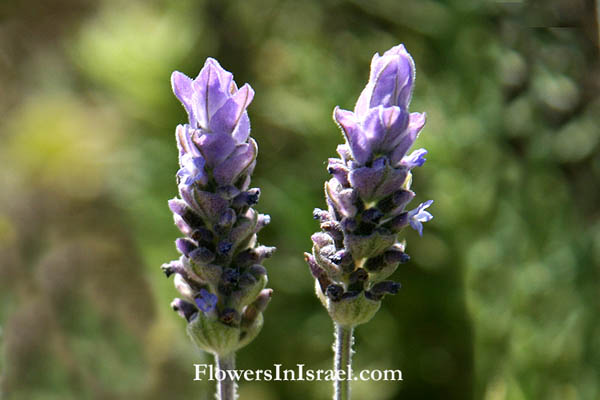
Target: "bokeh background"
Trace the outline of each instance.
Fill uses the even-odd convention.
[[[355,399],[600,400],[600,82],[597,4],[582,0],[520,1],[436,0],[246,0],[242,1],[168,0],[1,0],[0,15],[0,397],[7,400],[76,399],[213,399],[213,382],[193,382],[193,364],[213,361],[193,348],[185,334],[184,323],[168,306],[177,293],[158,267],[177,256],[173,242],[178,235],[165,201],[176,195],[175,174],[177,167],[174,127],[187,118],[171,91],[168,77],[175,68],[194,77],[208,56],[216,57],[242,83],[249,82],[257,92],[249,111],[260,152],[253,185],[263,188],[258,210],[271,214],[273,223],[261,232],[260,242],[280,248],[267,265],[274,294],[261,335],[238,355],[239,368],[264,369],[280,362],[284,367],[329,368],[331,363],[332,324],[313,293],[313,281],[302,258],[318,225],[311,217],[312,208],[324,206],[322,183],[327,177],[324,162],[342,139],[330,116],[335,105],[350,109],[366,81],[371,55],[404,42],[417,63],[417,80],[411,110],[428,112],[428,123],[416,145],[429,149],[428,163],[414,174],[415,202],[436,199],[422,239],[409,229],[405,233],[412,260],[394,274],[404,284],[400,294],[388,298],[372,322],[356,330],[355,368],[402,369],[404,382],[361,382],[353,384]],[[330,399],[330,382],[244,382],[240,388],[241,399]]]

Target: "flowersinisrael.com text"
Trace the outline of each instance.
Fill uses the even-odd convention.
[[[309,369],[305,368],[305,364],[297,364],[295,369],[286,369],[282,368],[282,364],[274,364],[272,369],[242,370],[222,370],[211,364],[194,364],[195,372],[195,381],[209,380],[210,381],[222,381],[228,378],[237,381],[329,381],[340,380],[363,381],[402,381],[402,374],[401,370],[390,370],[366,369],[356,372],[351,369],[337,371],[330,369]]]

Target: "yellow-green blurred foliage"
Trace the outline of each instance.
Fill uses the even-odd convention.
[[[370,56],[404,42],[417,63],[417,82],[411,110],[428,112],[428,123],[417,144],[429,150],[428,163],[414,174],[415,202],[435,199],[432,222],[427,224],[423,238],[406,231],[410,261],[395,274],[404,286],[399,295],[388,298],[372,322],[357,329],[354,368],[402,369],[404,382],[355,382],[352,388],[356,399],[596,400],[600,398],[600,95],[597,10],[592,1],[567,0],[508,2],[465,0],[305,0],[172,0],[86,0],[0,1],[0,362],[0,397],[7,400],[54,399],[213,399],[213,382],[194,382],[194,364],[213,361],[193,348],[185,334],[184,323],[168,306],[176,292],[158,267],[177,256],[173,243],[178,234],[165,202],[176,195],[176,149],[173,129],[187,117],[170,90],[169,77],[174,69],[195,76],[208,56],[216,57],[241,83],[249,82],[257,92],[249,114],[260,151],[253,184],[263,190],[258,209],[272,215],[272,224],[260,233],[262,243],[280,248],[267,265],[274,296],[258,339],[238,354],[238,368],[263,369],[278,363],[286,367],[331,368],[332,324],[313,293],[313,281],[301,257],[318,225],[311,218],[312,208],[324,206],[322,183],[327,177],[324,164],[342,138],[330,117],[335,104],[350,109],[367,79]],[[330,399],[331,386],[328,382],[241,382],[240,399]]]

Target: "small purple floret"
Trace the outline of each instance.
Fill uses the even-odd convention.
[[[200,289],[199,294],[194,300],[197,306],[202,312],[207,313],[214,309],[217,303],[218,299],[216,295],[209,292],[205,289]]]
[[[424,211],[433,203],[433,200],[429,200],[420,204],[416,209],[409,211],[408,215],[410,226],[418,232],[421,237],[423,232],[423,227],[422,223],[430,221],[434,217],[428,211]]]

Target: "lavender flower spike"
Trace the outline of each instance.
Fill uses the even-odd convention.
[[[259,214],[252,207],[258,200],[261,190],[249,187],[257,155],[257,144],[250,136],[250,123],[246,110],[255,95],[253,89],[247,84],[238,89],[231,73],[224,70],[215,59],[209,58],[197,77],[193,80],[179,72],[173,72],[171,79],[173,91],[188,113],[189,123],[177,126],[176,133],[180,168],[177,174],[180,198],[169,200],[169,207],[173,213],[175,223],[185,237],[176,240],[176,246],[181,255],[179,259],[163,266],[166,276],[175,275],[175,284],[182,297],[172,302],[172,307],[188,321],[187,330],[192,340],[200,349],[214,353],[221,368],[233,368],[234,352],[252,341],[260,331],[263,323],[263,312],[273,291],[265,288],[267,281],[266,269],[261,265],[263,259],[270,256],[276,248],[259,246],[256,233],[271,221],[268,215]],[[219,386],[219,399],[234,398],[234,384]]]
[[[423,223],[434,218],[425,209],[431,205],[431,199],[410,212],[404,209],[416,195],[410,188],[412,180],[412,169],[424,165],[427,150],[419,149],[407,154],[415,142],[426,121],[426,114],[408,111],[415,78],[415,66],[412,58],[403,45],[397,45],[381,55],[375,54],[372,60],[369,81],[360,95],[353,112],[335,107],[333,118],[342,131],[346,142],[336,149],[340,157],[329,159],[328,170],[333,177],[325,183],[326,210],[315,209],[314,215],[321,223],[321,232],[312,235],[312,253],[306,253],[305,257],[315,281],[317,295],[336,324],[336,369],[346,369],[350,362],[352,331],[355,326],[368,322],[377,313],[384,295],[398,293],[401,284],[386,280],[395,272],[399,264],[409,261],[404,242],[398,242],[398,234],[408,224],[422,235]],[[335,399],[349,399],[349,382],[340,381],[335,384]]]

